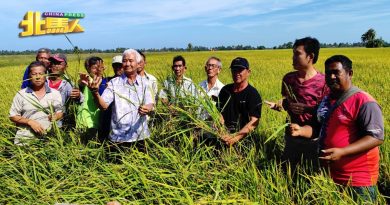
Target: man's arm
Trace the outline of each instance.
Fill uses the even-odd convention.
[[[222,136],[222,140],[228,145],[232,145],[234,144],[245,137],[258,126],[259,122],[259,118],[252,116],[251,115],[250,120],[243,128],[239,130],[239,132],[232,134],[227,134]]]
[[[19,115],[17,115],[9,118],[10,120],[18,125],[23,125],[31,127],[31,128],[35,133],[40,134],[44,134],[45,130],[37,121],[31,119],[25,118]]]
[[[367,135],[347,146],[343,148],[332,148],[324,150],[321,151],[326,154],[328,155],[320,158],[326,160],[330,161],[334,161],[338,160],[342,157],[350,155],[358,154],[369,150],[382,144],[384,140],[381,140],[369,135]]]

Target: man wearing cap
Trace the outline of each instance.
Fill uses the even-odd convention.
[[[83,102],[84,98],[79,89],[72,86],[71,82],[62,79],[64,72],[67,67],[67,57],[63,54],[58,53],[53,55],[49,58],[50,65],[49,63],[49,76],[47,79],[47,85],[51,88],[59,91],[62,97],[62,101],[64,116],[63,120],[58,121],[58,124],[61,128],[64,123],[66,127],[72,127],[74,124],[74,116],[68,113],[68,108],[70,100],[79,104]]]
[[[79,89],[72,87],[71,82],[61,79],[64,74],[65,70],[67,67],[67,58],[64,54],[58,53],[56,54],[55,54],[49,58],[50,65],[49,66],[49,74],[48,83],[49,87],[58,90],[61,94],[64,107],[69,99],[75,100],[77,102],[78,102],[82,101],[81,96]]]
[[[42,62],[46,69],[47,70],[48,70],[50,62],[49,63],[50,51],[48,48],[40,48],[37,52],[36,57],[36,61]],[[23,89],[27,87],[28,86],[30,82],[29,77],[29,70],[26,68],[23,78],[23,81],[21,87]]]
[[[122,55],[117,55],[112,58],[112,67],[114,72],[114,76],[111,77],[107,77],[107,81],[109,81],[114,78],[122,75],[123,74],[122,59]]]
[[[228,134],[222,134],[221,139],[226,145],[233,145],[245,137],[259,125],[259,120],[261,116],[261,108],[262,100],[260,95],[256,89],[247,82],[251,71],[247,59],[241,57],[237,57],[232,61],[231,66],[230,65],[233,81],[234,82],[223,87],[219,94],[218,99],[217,106],[222,115],[222,119],[229,132]]]

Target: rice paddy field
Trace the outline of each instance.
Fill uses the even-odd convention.
[[[25,67],[35,59],[35,55],[19,55],[15,56],[0,56],[0,196],[0,204],[104,204],[115,199],[123,204],[349,204],[361,204],[361,201],[354,201],[349,193],[332,182],[326,171],[315,173],[308,173],[302,169],[298,169],[297,177],[282,172],[278,160],[283,149],[283,132],[276,132],[285,123],[286,113],[273,111],[263,104],[261,122],[254,134],[260,146],[259,152],[249,149],[242,153],[228,148],[218,153],[210,146],[194,143],[201,123],[182,116],[170,116],[160,105],[157,110],[161,118],[151,126],[152,135],[146,146],[146,152],[130,149],[118,154],[120,162],[111,160],[105,146],[92,141],[87,146],[79,142],[79,133],[75,130],[59,131],[48,135],[45,139],[31,145],[22,147],[13,145],[13,137],[16,129],[7,117],[13,98],[20,87]],[[186,76],[198,83],[205,79],[204,64],[208,57],[217,56],[222,60],[223,66],[219,79],[226,84],[232,82],[229,66],[232,59],[239,56],[247,58],[251,66],[250,84],[257,88],[264,100],[274,101],[280,99],[281,80],[284,74],[292,70],[292,50],[259,50],[257,51],[224,51],[169,53],[146,53],[147,61],[146,70],[161,80],[171,73],[172,58],[177,55],[183,55],[187,62]],[[377,204],[388,204],[390,195],[390,145],[389,141],[390,109],[390,48],[369,49],[364,48],[332,49],[321,49],[316,68],[324,73],[324,61],[333,54],[342,54],[352,58],[354,70],[353,83],[373,96],[382,107],[385,126],[385,141],[380,148],[381,156],[378,186],[381,194],[378,198]],[[82,54],[80,63],[76,54],[68,55],[68,72],[75,80],[78,72],[85,72],[82,61],[91,54]],[[112,75],[111,58],[116,54],[95,54],[105,60],[107,77]]]

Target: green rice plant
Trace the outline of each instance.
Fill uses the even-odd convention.
[[[151,136],[146,142],[147,152],[140,152],[134,147],[115,154],[122,159],[118,164],[109,159],[114,154],[107,151],[107,145],[94,142],[84,145],[79,143],[77,132],[71,129],[57,133],[49,133],[45,140],[37,141],[28,146],[21,147],[13,144],[14,127],[8,119],[8,112],[13,98],[19,87],[25,67],[34,56],[0,56],[0,62],[4,65],[0,69],[2,96],[0,104],[0,204],[54,204],[58,203],[81,204],[104,204],[114,199],[124,204],[349,204],[360,204],[352,200],[350,193],[342,189],[332,181],[326,170],[316,173],[306,172],[303,168],[297,169],[296,178],[289,172],[283,173],[278,159],[283,146],[283,138],[275,138],[264,143],[285,121],[285,115],[266,109],[262,109],[262,118],[260,124],[253,134],[261,146],[259,150],[249,147],[244,154],[235,149],[225,148],[216,152],[214,147],[203,144],[195,144],[199,129],[213,129],[212,125],[218,118],[213,116],[210,124],[205,125],[197,117],[200,104],[208,110],[208,102],[192,102],[198,99],[190,99],[175,110],[177,115],[173,117],[166,106],[158,103],[152,127],[150,126]],[[389,147],[388,134],[390,103],[388,95],[390,87],[389,82],[384,76],[390,76],[390,62],[387,57],[390,53],[389,48],[375,49],[356,48],[352,49],[322,49],[317,64],[318,71],[323,71],[323,63],[326,58],[334,54],[342,53],[352,58],[354,62],[354,84],[371,94],[381,106],[385,125],[385,140],[380,149],[381,156],[378,186],[381,192],[377,204],[388,204],[390,178]],[[251,65],[250,83],[259,90],[264,100],[280,95],[280,81],[285,73],[291,70],[291,50],[265,50],[261,51],[223,51],[182,53],[187,61],[187,73],[196,83],[204,79],[203,69],[205,60],[212,55],[220,57],[224,65],[229,65],[230,61],[238,56],[246,57]],[[180,53],[168,52],[166,53],[148,53],[148,72],[160,76],[169,76],[172,57]],[[68,56],[70,74],[78,74],[76,67],[78,57],[74,53]],[[230,70],[223,68],[219,79],[226,83],[232,82]],[[97,54],[107,61],[115,54]],[[90,54],[79,54],[83,58]],[[210,107],[212,116],[214,107]]]

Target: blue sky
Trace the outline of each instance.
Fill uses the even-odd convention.
[[[33,0],[35,1],[9,0],[0,3],[0,20],[2,28],[0,46],[0,50],[14,50],[37,49],[41,47],[58,48],[71,48],[64,35],[49,35],[34,37],[19,38],[18,34],[23,30],[17,27],[27,11],[41,11],[78,12],[85,13],[86,17],[79,22],[85,29],[84,33],[68,35],[74,44],[82,48],[97,48],[101,49],[122,47],[129,48],[151,48],[174,47],[186,48],[188,43],[210,47],[242,44],[255,46],[262,45],[270,47],[307,36],[312,36],[318,38],[320,42],[332,43],[337,42],[359,42],[362,34],[370,28],[375,28],[378,37],[390,42],[390,0],[367,0],[363,1],[345,0],[277,0],[273,1],[257,0],[148,0],[141,1],[125,0],[105,0],[83,1],[79,0],[49,1]]]

